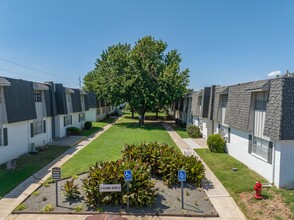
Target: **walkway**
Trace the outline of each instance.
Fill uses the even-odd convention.
[[[65,152],[49,164],[28,178],[0,200],[0,220],[5,219],[13,219],[18,215],[13,215],[7,218],[14,209],[22,202],[33,192],[44,182],[51,176],[51,167],[60,167],[72,157],[85,147],[95,139],[111,127],[116,121],[121,120],[119,119],[112,123],[107,125],[95,133],[86,138]],[[71,139],[66,139],[68,145],[70,140]],[[35,219],[34,217],[29,219]],[[43,219],[44,216],[40,218]],[[23,214],[22,217],[23,219]],[[51,217],[52,220],[52,215]]]
[[[244,215],[236,204],[235,202],[228,192],[206,164],[202,161],[204,165],[205,169],[205,173],[206,179],[202,183],[204,189],[211,202],[221,218],[217,219],[227,219],[225,220],[232,219],[246,219]],[[166,123],[163,123],[164,126],[173,140],[185,155],[194,155],[200,158],[198,154],[192,149],[195,148],[199,148],[199,146],[207,146],[203,140],[196,143],[190,140],[184,141],[177,133],[173,128]]]
[[[4,219],[9,220],[33,220],[37,219],[44,220],[58,219],[71,220],[82,220],[90,215],[47,214],[10,214],[15,207],[25,199],[29,195],[44,181],[50,176],[50,169],[54,166],[60,166],[97,137],[112,126],[107,124],[103,131],[100,131],[91,137],[72,148],[63,155],[62,155],[50,164],[34,175],[37,177],[42,177],[42,180],[38,182],[34,179],[30,179],[31,177],[26,180],[27,185],[23,184],[13,191],[0,201],[0,220]],[[211,218],[195,217],[176,217],[166,216],[168,217],[160,216],[161,217],[153,216],[123,216],[130,220],[192,220],[190,219],[205,220],[244,220],[245,218],[243,214],[235,203],[234,201],[226,190],[203,161],[206,170],[205,172],[207,180],[203,182],[207,195],[217,211],[220,217]],[[167,124],[164,125],[171,137],[184,154],[193,154],[199,156],[191,149],[195,147],[205,147],[201,141],[196,143],[195,140],[186,142]]]

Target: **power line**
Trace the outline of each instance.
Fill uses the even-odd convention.
[[[39,76],[27,74],[17,72],[5,69],[0,67],[0,70],[13,73],[20,75],[32,77],[37,78],[48,81],[48,80],[49,79],[45,78]],[[76,86],[80,84],[68,83],[64,81],[61,81],[61,83],[70,85],[74,85]]]
[[[46,74],[55,76],[64,78],[68,79],[72,79],[68,77],[65,77],[55,74],[45,71],[34,68],[26,65],[22,64],[6,59],[0,57],[0,60],[10,63],[15,65],[20,66],[24,68],[26,68],[34,71],[39,72]]]

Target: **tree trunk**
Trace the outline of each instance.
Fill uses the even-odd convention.
[[[144,125],[144,123],[145,113],[141,113],[143,114],[139,115],[139,126]]]
[[[132,116],[133,119],[134,117],[134,113],[135,111],[132,105],[130,104]]]
[[[158,118],[158,111],[156,111],[156,115],[155,120],[159,119]]]

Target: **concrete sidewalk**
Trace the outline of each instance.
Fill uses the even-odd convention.
[[[79,143],[74,146],[65,152],[49,164],[28,178],[6,195],[0,200],[0,220],[5,219],[9,216],[14,209],[21,203],[33,192],[44,182],[51,176],[51,171],[52,167],[60,167],[67,161],[85,147],[89,144],[95,139],[111,127],[116,121],[121,120],[119,119],[112,123],[107,125],[95,133],[85,138]],[[51,214],[51,219],[53,217]],[[10,217],[7,219],[11,219]],[[30,218],[33,219],[35,218]]]
[[[228,192],[217,178],[205,163],[202,159],[205,169],[205,173],[206,179],[202,183],[204,189],[211,202],[218,213],[220,217],[216,219],[242,219],[246,219],[244,215],[236,204],[235,202]],[[166,123],[163,123],[163,125],[166,129],[173,140],[185,155],[194,155],[200,158],[198,154],[189,145],[193,145],[194,144],[190,141],[187,142],[182,139],[173,128]],[[196,145],[199,146],[199,144]]]
[[[91,215],[65,214],[10,214],[15,208],[19,204],[25,199],[44,181],[50,176],[50,169],[54,166],[60,166],[97,137],[112,126],[108,125],[103,129],[105,130],[99,132],[83,141],[68,151],[33,176],[43,178],[39,181],[29,178],[0,201],[0,220],[4,219],[9,220],[40,220],[63,219],[82,220]],[[207,166],[203,163],[206,170],[205,172],[207,180],[202,183],[207,195],[217,211],[220,217],[207,218],[199,217],[192,217],[150,216],[128,216],[130,215],[123,216],[130,220],[184,220],[189,219],[206,220],[245,219],[245,217],[229,194]],[[164,123],[165,128],[167,129],[169,134],[177,145],[181,149],[184,154],[188,155],[192,154],[198,156],[192,149],[169,125]],[[189,141],[190,145],[194,143]]]

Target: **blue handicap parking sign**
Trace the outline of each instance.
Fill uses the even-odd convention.
[[[130,170],[124,170],[124,180],[127,181],[132,181],[132,171]]]
[[[178,181],[186,181],[186,172],[183,170],[179,170],[178,173]]]

